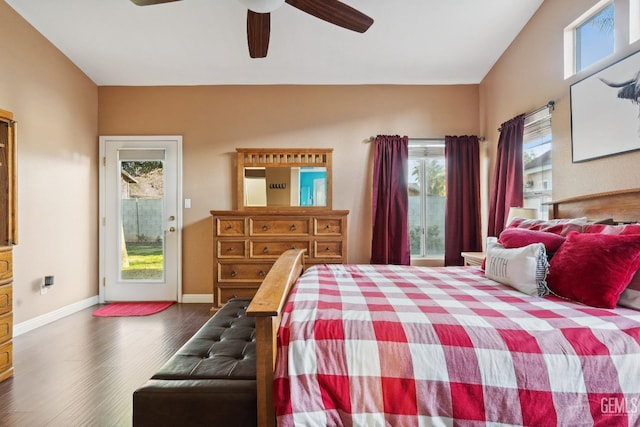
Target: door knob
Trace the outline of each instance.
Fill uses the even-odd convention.
[[[169,228],[169,232],[175,232],[176,228],[175,230],[175,226],[174,228],[173,226]]]
[[[175,220],[175,216],[171,215],[173,216],[169,216],[168,220],[170,221],[174,221]]]

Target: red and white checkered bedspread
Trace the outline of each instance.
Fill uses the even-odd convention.
[[[473,267],[447,268],[428,268],[370,265],[324,265],[309,268],[299,280],[288,302],[280,329],[274,385],[274,398],[279,426],[416,426],[487,425],[544,426],[613,425],[632,426],[640,424],[640,312],[621,308],[610,310],[590,308],[554,297],[531,297],[485,278],[481,270]]]

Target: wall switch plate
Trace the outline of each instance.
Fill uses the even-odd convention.
[[[187,198],[185,199],[184,200],[184,208],[186,209],[190,209],[191,207],[191,199]]]

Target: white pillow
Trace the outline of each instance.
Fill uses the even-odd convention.
[[[524,247],[506,249],[498,243],[496,237],[488,237],[487,244],[485,270],[486,277],[496,281],[510,286],[526,294],[534,296],[543,296],[548,294],[549,290],[546,283],[546,278],[548,271],[548,263],[544,243],[534,243]]]

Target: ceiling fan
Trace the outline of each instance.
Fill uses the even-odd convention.
[[[353,8],[337,0],[238,0],[248,7],[247,20],[247,37],[249,51],[251,58],[263,58],[267,56],[270,33],[270,13],[286,2],[288,4],[304,12],[323,20],[346,29],[361,33],[365,33],[373,23],[373,19]],[[130,0],[138,6],[145,6],[171,2],[181,0]]]

